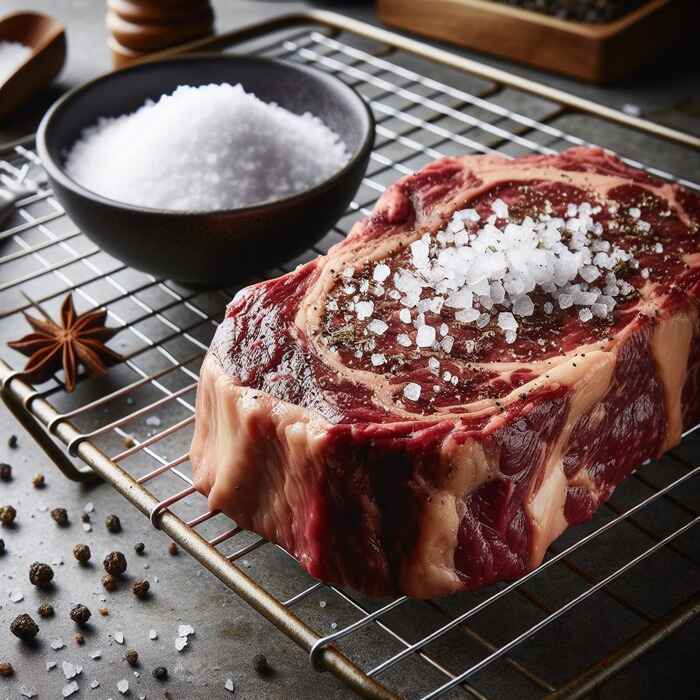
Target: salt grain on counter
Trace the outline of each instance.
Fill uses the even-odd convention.
[[[70,176],[85,187],[106,197],[133,205],[173,210],[218,210],[236,208],[284,198],[304,191],[329,178],[344,166],[349,157],[344,144],[321,120],[310,114],[296,115],[274,104],[268,104],[245,92],[240,85],[213,84],[199,87],[180,86],[170,95],[164,95],[156,102],[149,101],[136,112],[116,118],[103,118],[83,132],[68,154],[66,169]]]
[[[194,629],[191,625],[187,624],[183,624],[178,626],[178,637],[187,637],[190,635],[194,634]]]
[[[4,41],[0,41],[0,85],[4,83],[31,55],[31,49],[23,44],[16,42]]]
[[[74,694],[79,690],[79,684],[75,681],[73,681],[62,688],[62,697],[66,698]]]

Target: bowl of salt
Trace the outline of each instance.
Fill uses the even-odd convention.
[[[330,75],[305,66],[256,57],[195,55],[142,64],[100,77],[66,94],[46,114],[37,133],[37,148],[58,201],[81,230],[103,250],[132,267],[184,283],[209,286],[230,285],[287,261],[320,240],[343,214],[363,179],[374,140],[374,121],[368,106],[352,88]]]

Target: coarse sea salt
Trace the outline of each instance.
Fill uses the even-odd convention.
[[[31,48],[18,42],[4,41],[0,41],[0,84],[2,84],[28,59],[31,54]]]
[[[407,332],[397,332],[396,343],[403,348],[438,349],[449,355],[453,350],[456,335],[443,315],[443,308],[447,308],[456,322],[484,329],[490,325],[509,344],[516,342],[522,322],[539,312],[549,316],[560,310],[572,309],[584,324],[594,319],[609,320],[616,305],[636,290],[632,285],[617,276],[620,270],[641,268],[634,255],[603,237],[607,228],[593,218],[603,210],[603,204],[569,203],[562,216],[554,216],[549,204],[541,214],[512,219],[507,202],[497,198],[491,205],[492,214],[484,220],[473,208],[456,211],[445,227],[434,234],[426,233],[409,244],[407,260],[393,268],[390,260],[376,262],[371,276],[381,279],[386,297],[399,302],[398,320],[410,331],[412,325],[416,331],[414,337]],[[378,367],[393,360],[388,354],[377,352],[375,343],[389,328],[388,317],[382,318],[380,304],[362,298],[362,291],[351,300],[335,307],[346,312],[355,311],[358,320],[367,320],[365,335],[370,339],[372,365]],[[419,384],[409,383],[404,388],[404,398],[419,402],[421,393]],[[639,225],[642,212],[635,206],[622,213]],[[347,268],[340,274],[347,279],[354,277],[355,270]],[[619,206],[614,202],[607,206],[609,213],[617,213]],[[657,254],[663,251],[663,246],[657,242],[652,248]],[[641,278],[650,278],[650,269],[640,270]],[[442,318],[437,321],[425,317],[429,312]],[[618,222],[607,222],[608,230],[617,227]],[[360,360],[364,355],[359,349],[355,355]],[[443,380],[452,383],[452,376]]]
[[[205,211],[232,209],[284,198],[304,191],[327,179],[343,167],[350,157],[342,140],[317,117],[309,113],[295,114],[277,105],[264,102],[237,85],[224,83],[194,87],[183,85],[154,102],[149,101],[133,113],[114,118],[101,118],[96,125],[87,128],[69,150],[65,170],[78,183],[105,197],[138,206],[174,210]]]
[[[409,400],[415,402],[419,400],[421,393],[421,387],[418,383],[410,382],[404,386],[403,393],[404,397]]]
[[[587,202],[568,204],[564,219],[541,214],[538,221],[526,216],[522,221],[511,221],[507,204],[498,198],[490,205],[494,215],[505,222],[500,229],[488,221],[482,227],[465,232],[462,240],[449,236],[457,224],[464,229],[464,221],[474,220],[469,209],[456,212],[445,230],[438,232],[434,238],[426,234],[410,245],[410,267],[398,269],[393,275],[394,286],[401,294],[401,302],[404,306],[434,309],[443,305],[455,309],[455,320],[484,328],[494,317],[509,344],[515,341],[519,324],[516,318],[534,315],[536,308],[530,293],[539,288],[549,295],[544,313],[552,313],[554,300],[562,310],[575,305],[588,307],[583,316],[607,317],[615,305],[614,295],[625,294],[612,270],[620,263],[636,264],[632,255],[601,238],[604,227],[592,217],[602,209]],[[639,209],[627,210],[632,218],[640,216]],[[595,285],[605,274],[605,289]],[[418,334],[427,340],[426,332],[417,324]],[[428,343],[416,340],[419,347],[428,347]],[[601,303],[606,295],[611,304]],[[428,293],[428,300],[423,299],[425,289]],[[450,332],[441,327],[441,334]]]

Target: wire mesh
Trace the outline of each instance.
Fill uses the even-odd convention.
[[[700,518],[700,488],[697,433],[687,435],[681,446],[657,462],[644,465],[586,525],[571,529],[554,543],[541,567],[514,582],[438,601],[374,600],[312,580],[283,550],[242,529],[220,513],[210,511],[193,486],[187,452],[192,431],[198,370],[218,321],[235,289],[195,290],[130,269],[101,251],[70,222],[47,186],[31,137],[0,152],[0,184],[20,183],[27,191],[0,232],[0,336],[6,381],[23,360],[4,345],[24,328],[21,313],[35,310],[55,316],[64,294],[72,292],[79,310],[100,305],[108,309],[108,322],[123,329],[112,344],[126,359],[100,380],[81,375],[75,393],[66,393],[61,371],[23,399],[29,413],[37,401],[46,400],[56,412],[46,426],[51,434],[66,423],[75,428],[67,449],[78,456],[84,444],[94,445],[159,503],[150,512],[156,528],[165,512],[176,516],[316,633],[308,649],[313,664],[323,667],[322,650],[332,644],[364,672],[397,695],[413,697],[543,697],[700,590],[700,563],[692,533]],[[371,104],[377,120],[377,141],[368,172],[345,217],[313,248],[270,275],[276,275],[329,250],[373,204],[389,183],[441,156],[467,152],[504,154],[553,153],[565,145],[583,145],[587,140],[562,130],[554,123],[566,113],[561,106],[452,69],[438,71],[426,61],[354,35],[317,25],[264,35],[233,49],[304,62],[335,74],[355,87]],[[663,167],[646,167],[653,174],[700,190],[690,178],[676,178]],[[662,594],[645,579],[656,581],[673,578]],[[566,658],[557,653],[563,641],[569,646]],[[206,563],[208,552],[194,554]],[[362,689],[340,673],[357,691]]]

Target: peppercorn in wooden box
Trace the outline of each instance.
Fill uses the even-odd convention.
[[[643,67],[690,36],[700,22],[700,2],[693,0],[631,0],[601,3],[596,0],[543,0],[536,2],[525,0],[379,0],[378,9],[381,20],[389,25],[427,36],[518,61],[587,81],[601,84],[613,82]],[[543,11],[532,11],[529,7],[538,7]]]

